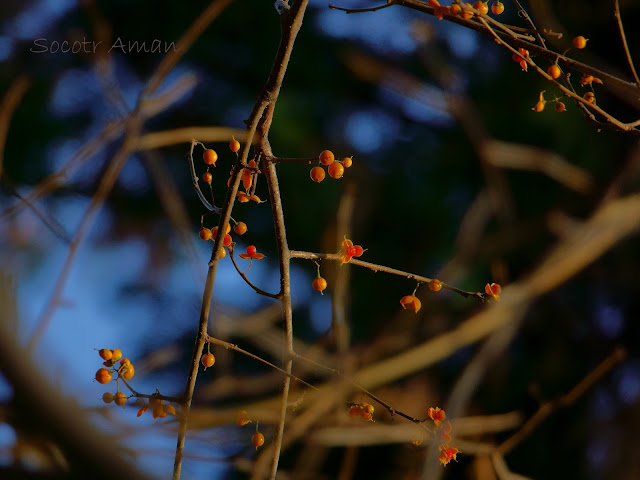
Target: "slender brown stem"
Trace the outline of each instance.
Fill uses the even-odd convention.
[[[329,4],[329,8],[333,10],[343,11],[347,14],[362,13],[369,12],[373,12],[390,7],[395,3],[391,1],[385,4],[373,7],[357,9],[352,9],[341,7],[331,4]]]
[[[411,280],[415,280],[420,283],[429,283],[435,279],[426,277],[377,264],[363,261],[352,258],[349,262],[351,264],[364,267],[369,269],[376,273],[383,272],[395,275],[402,276]],[[335,261],[342,261],[340,254],[335,254],[315,253],[303,251],[299,251],[291,250],[291,258],[297,258],[311,260],[319,260],[323,259]],[[475,297],[481,300],[485,300],[489,297],[483,292],[477,292],[465,291],[453,286],[447,284],[443,282],[442,287],[466,297]]]
[[[517,432],[497,447],[497,451],[503,455],[509,452],[526,438],[546,419],[557,410],[571,406],[587,391],[605,375],[609,372],[626,357],[626,351],[622,348],[617,348],[594,369],[567,393],[553,400],[547,401],[542,404],[529,420],[527,420]]]
[[[637,85],[640,87],[640,79],[636,71],[633,60],[631,56],[623,26],[621,16],[619,5],[619,1],[615,0],[614,5],[615,11],[614,15],[617,21],[618,26],[626,57],[633,76]]]
[[[294,380],[314,390],[318,390],[319,389],[298,377],[282,369],[262,358],[250,352],[238,347],[237,345],[209,336],[207,338],[208,343],[219,345],[227,349],[235,351],[251,358],[268,366]]]
[[[241,271],[235,260],[234,253],[234,249],[232,245],[228,249],[231,260],[237,272],[246,283],[257,293],[261,295],[266,296],[278,300],[281,298],[281,293],[273,294],[265,291],[253,284],[248,278],[245,272]]]

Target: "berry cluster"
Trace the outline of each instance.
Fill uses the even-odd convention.
[[[435,428],[434,435],[439,444],[439,449],[440,453],[439,460],[442,465],[445,466],[452,460],[457,461],[457,454],[460,453],[457,448],[448,446],[451,439],[451,423],[446,418],[445,411],[437,407],[430,407],[427,413],[428,417],[433,421]]]
[[[428,3],[434,10],[434,14],[438,19],[442,20],[445,15],[458,16],[466,20],[473,18],[475,14],[474,9],[483,15],[487,15],[489,11],[488,1],[476,1],[472,6],[469,2],[462,5],[456,3],[449,6],[442,6],[438,0],[429,0]],[[505,8],[503,3],[498,0],[491,5],[491,12],[496,15],[499,15],[503,13]]]
[[[115,350],[103,349],[98,350],[99,355],[104,361],[103,363],[104,367],[97,370],[95,378],[100,384],[107,384],[112,380],[113,374],[117,374],[117,379],[121,378],[128,380],[134,376],[135,370],[134,366],[127,357],[123,358],[122,352],[119,348],[113,349]],[[119,366],[116,364],[119,360]]]
[[[335,160],[334,153],[328,150],[325,150],[319,154],[319,164],[327,167],[328,175],[335,179],[338,179],[342,177],[344,173],[344,169],[352,167],[352,157],[346,157],[339,161]],[[314,182],[319,183],[323,181],[325,177],[325,171],[320,165],[313,167],[310,171],[310,177]]]
[[[236,195],[239,202],[242,203],[253,201],[257,203],[265,203],[255,193],[257,176],[262,173],[259,168],[256,160],[252,159],[247,164],[247,166],[242,169],[241,180],[244,191],[238,191]],[[208,228],[204,226],[204,214],[201,218],[201,228],[199,234],[200,238],[205,241],[215,239],[218,231],[218,227]],[[207,148],[199,142],[195,141],[193,142],[204,146],[203,158],[204,164],[215,166],[218,156],[215,150]],[[248,246],[246,253],[240,254],[240,257],[244,259],[257,260],[264,258],[264,254],[258,253],[255,246]],[[236,235],[244,235],[248,230],[247,223],[230,218],[234,224],[233,230]],[[228,224],[222,241],[224,247],[230,248],[233,243],[233,239],[231,235],[231,225]],[[241,145],[234,137],[229,144],[230,150],[238,155]],[[212,176],[207,167],[207,171],[203,174],[202,179],[211,186]],[[220,254],[220,258],[226,257],[227,251],[223,248]],[[230,176],[227,182],[228,187],[232,177]],[[213,200],[213,191],[211,190],[212,202]],[[229,173],[232,174],[233,170]]]
[[[153,418],[165,418],[170,414],[176,416],[176,411],[174,406],[168,403],[164,403],[164,399],[160,398],[160,394],[157,390],[142,407],[137,413],[138,418],[139,417],[148,410],[151,409]]]
[[[603,84],[602,80],[590,74],[583,74],[579,84],[583,87],[588,85],[592,90],[583,95],[584,100],[589,103],[596,104],[595,94],[593,90],[593,84]],[[545,108],[546,104],[550,102],[555,104],[554,108],[556,112],[562,112],[566,111],[566,105],[561,100],[562,97],[557,97],[552,100],[548,101],[544,99],[545,90],[539,93],[539,100],[531,109],[536,112],[542,112]],[[529,52],[523,48],[519,48],[517,53],[512,56],[513,60],[520,65],[525,73],[528,69]],[[563,73],[557,61],[548,67],[546,72],[552,80],[557,80]],[[577,49],[581,49],[585,48],[588,40],[583,36],[578,36],[572,39],[572,46]],[[564,55],[571,49],[567,49],[563,55]]]
[[[109,392],[105,392],[102,397],[103,402],[107,404],[112,403],[124,407],[128,398],[126,394],[120,391],[119,386],[119,379],[129,380],[134,376],[135,368],[128,358],[124,358],[121,350],[117,348],[112,350],[108,349],[102,349],[98,350],[100,357],[104,360],[102,368],[98,369],[95,375],[95,379],[102,384],[108,384],[113,378],[113,374],[117,375],[116,379],[117,385],[117,390],[115,394]]]

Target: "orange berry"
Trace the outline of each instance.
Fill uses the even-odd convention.
[[[206,164],[215,166],[216,160],[217,162],[218,156],[214,149],[206,149],[203,154],[203,159]]]
[[[206,241],[211,240],[212,236],[212,230],[205,227],[204,227],[200,230],[199,235],[201,239]]]
[[[212,229],[211,228],[212,236],[213,237],[215,237],[217,234],[218,230],[218,226],[217,226]],[[229,234],[231,229],[231,228],[230,224],[227,224],[226,233],[227,234]]]
[[[433,420],[435,425],[438,426],[445,420],[446,416],[446,412],[438,407],[430,407],[428,410],[428,417]]]
[[[102,396],[102,401],[106,404],[112,403],[114,399],[114,395],[110,392],[105,392]]]
[[[342,163],[345,169],[346,168],[350,168],[352,165],[352,157],[346,157],[342,159]]]
[[[486,2],[480,1],[478,1],[474,3],[473,8],[474,8],[479,11],[483,14],[487,14],[489,9],[489,8]]]
[[[224,238],[223,239],[223,245],[227,247],[232,243],[232,238],[229,234],[225,234]]]
[[[211,184],[212,180],[212,174],[208,172],[205,172],[202,177],[203,181],[206,183]]]
[[[107,349],[100,349],[99,352],[100,357],[107,361],[111,359],[113,355],[111,350]]]
[[[418,298],[413,295],[408,295],[401,298],[400,302],[403,309],[412,310],[415,314],[420,310],[421,306],[421,302]]]
[[[111,350],[112,354],[112,359],[111,357],[112,362],[116,362],[122,358],[122,352],[119,348],[115,348],[117,349]]]
[[[122,392],[117,392],[115,396],[115,398],[114,402],[119,406],[125,407],[124,406],[126,403],[127,399],[126,394],[125,394]]]
[[[338,163],[332,163],[328,168],[328,172],[331,177],[335,179],[338,179],[342,177],[344,173],[344,168],[342,164]]]
[[[555,79],[559,78],[561,74],[561,70],[559,66],[557,64],[553,64],[548,68],[547,73],[554,79]]]
[[[576,36],[572,41],[573,46],[578,49],[584,49],[588,41],[584,36]]]
[[[450,13],[455,16],[459,15],[462,10],[460,6],[457,4],[452,4],[450,8]]]
[[[348,414],[350,418],[356,418],[360,417],[362,411],[359,405],[351,405],[349,409]]]
[[[363,406],[364,411],[370,415],[374,413],[374,406],[370,404],[366,403],[363,402],[362,406]]]
[[[215,359],[214,355],[210,353],[207,353],[202,356],[201,361],[204,367],[208,368],[214,365],[215,361]]]
[[[500,2],[500,1],[496,1],[498,2],[493,3],[491,9],[493,14],[498,15],[499,15],[503,13],[505,8],[503,3]]]
[[[595,104],[596,102],[595,94],[592,92],[588,92],[584,94],[583,98],[589,103]]]
[[[463,8],[462,10],[461,17],[464,19],[470,19],[474,16],[474,12],[468,9],[469,8],[472,8],[471,4],[469,3],[465,3],[465,6],[468,7],[468,8]]]
[[[557,102],[554,108],[558,112],[564,112],[566,109],[566,107],[564,103],[562,102]]]
[[[122,367],[121,374],[122,376],[125,380],[129,380],[133,377],[135,373],[135,369],[133,365],[133,364],[128,363],[123,369]]]
[[[437,292],[441,290],[443,285],[441,281],[437,279],[433,279],[429,284],[429,287],[431,291]]]
[[[326,166],[333,164],[335,159],[333,152],[332,152],[328,150],[324,150],[319,156],[319,159],[320,163]]]
[[[264,444],[265,440],[265,438],[263,434],[259,432],[256,432],[252,437],[251,441],[254,446],[255,446],[256,450]]]
[[[106,368],[101,368],[96,372],[95,377],[98,382],[102,384],[106,384],[110,382],[112,378],[112,373]]]
[[[229,147],[232,152],[238,152],[240,148],[240,144],[236,139],[232,137],[232,141],[230,142]]]
[[[248,416],[248,412],[245,410],[241,410],[240,412],[239,410],[236,420],[236,424],[240,426],[243,426],[249,423],[251,423],[251,421]]]
[[[312,285],[313,289],[317,290],[318,291],[322,294],[323,294],[323,290],[327,288],[327,281],[322,277],[318,277],[313,280]]]
[[[238,222],[234,227],[233,229],[235,233],[236,233],[239,235],[243,235],[247,230],[247,225],[243,222]]]
[[[317,167],[313,167],[310,171],[310,177],[314,182],[319,183],[323,181],[325,177],[325,172],[323,168],[319,166],[315,166]]]
[[[546,102],[544,101],[540,101],[536,103],[536,105],[531,109],[538,113],[543,111],[545,107]]]

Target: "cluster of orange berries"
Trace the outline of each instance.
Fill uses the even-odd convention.
[[[421,302],[415,295],[418,287],[417,286],[413,293],[413,294],[404,296],[401,298],[400,303],[403,309],[409,310],[417,313],[421,308]],[[438,279],[432,279],[429,283],[429,289],[434,292],[437,292],[441,290],[443,286],[443,282]]]
[[[346,157],[339,161],[335,160],[334,153],[328,150],[323,150],[319,156],[319,163],[327,167],[328,175],[335,179],[338,179],[342,177],[344,173],[344,169],[352,167],[352,157]],[[319,183],[323,181],[325,177],[325,171],[320,165],[313,167],[310,171],[310,177],[314,182]]]
[[[566,105],[558,98],[548,101],[544,99],[544,93],[547,91],[542,91],[539,95],[539,99],[535,106],[531,109],[537,113],[542,112],[545,108],[546,104],[550,102],[555,104],[555,108],[554,106],[555,111],[560,113],[566,111]]]
[[[439,460],[442,465],[445,466],[452,460],[457,461],[457,454],[460,453],[457,448],[448,446],[451,439],[451,423],[446,418],[445,411],[437,407],[430,407],[428,410],[428,416],[433,422],[436,428],[435,432],[435,436],[439,443],[439,449],[440,453]]]
[[[259,422],[256,422],[256,432],[252,435],[251,442],[253,446],[257,449],[265,444],[265,437],[259,430]],[[248,424],[252,422],[249,418],[247,410],[242,410],[238,412],[236,420],[236,424],[239,426],[243,426]]]
[[[95,380],[102,384],[108,384],[113,378],[113,374],[117,374],[117,381],[121,378],[125,380],[129,380],[134,376],[135,368],[128,358],[124,358],[121,350],[118,348],[112,350],[108,349],[102,349],[98,350],[100,357],[104,360],[102,368],[98,369],[95,375]],[[116,394],[109,392],[105,392],[102,397],[103,402],[107,404],[114,403],[119,406],[125,406],[128,396],[119,390],[119,383]]]
[[[152,395],[146,403],[140,409],[137,413],[138,418],[139,417],[148,410],[151,409],[153,418],[165,418],[170,414],[176,416],[176,411],[174,406],[170,404],[165,404],[158,391],[157,390],[156,394]]]
[[[448,6],[442,6],[438,0],[429,0],[428,3],[434,10],[434,15],[441,20],[447,15],[459,16],[464,19],[471,19],[475,14],[474,9],[484,15],[488,14],[489,10],[488,1],[476,1],[473,5],[470,3],[464,3],[464,5],[455,4]],[[505,8],[503,3],[498,0],[491,5],[491,12],[496,15],[499,15],[503,13]]]
[[[350,418],[362,418],[367,421],[373,421],[374,406],[365,402],[360,403],[349,403],[349,409],[348,414]]]
[[[98,350],[100,356],[104,361],[103,363],[104,367],[97,370],[95,378],[100,384],[108,384],[112,379],[114,373],[118,375],[117,379],[121,377],[126,380],[128,380],[134,376],[135,370],[134,366],[128,358],[123,358],[122,352],[119,348],[113,349],[115,350],[103,349]],[[116,365],[119,360],[119,366]]]

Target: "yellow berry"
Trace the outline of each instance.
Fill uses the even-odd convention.
[[[333,152],[332,152],[328,150],[324,150],[319,156],[319,160],[321,164],[327,166],[334,163],[335,158]]]
[[[429,287],[431,291],[437,292],[441,290],[443,285],[441,281],[437,279],[433,279],[429,284]]]
[[[499,15],[503,13],[505,8],[503,3],[502,3],[499,1],[498,1],[494,3],[491,8],[493,14],[494,13],[495,15]]]
[[[547,73],[554,79],[555,79],[559,78],[561,74],[561,70],[559,66],[557,64],[553,64],[548,68]]]
[[[207,353],[203,355],[201,359],[202,365],[206,368],[213,366],[215,362],[215,357],[212,353]]]
[[[315,166],[317,167],[313,167],[310,171],[310,177],[314,182],[319,183],[323,181],[325,177],[325,172],[323,168],[319,166]]]
[[[124,406],[126,403],[127,399],[126,395],[122,392],[117,392],[115,396],[115,398],[114,402],[119,406],[125,407]]]
[[[318,291],[322,294],[323,294],[323,290],[327,288],[327,284],[326,280],[322,277],[317,277],[313,280],[312,284],[312,288]]]
[[[212,230],[205,227],[204,227],[200,230],[199,235],[201,239],[206,241],[211,240],[212,236]]]
[[[111,360],[114,362],[116,362],[122,358],[122,352],[119,348],[115,348],[117,349],[112,350],[112,356]]]
[[[256,447],[256,450],[264,444],[265,440],[264,436],[262,433],[258,432],[253,435],[251,440],[252,444]]]
[[[100,349],[99,352],[100,357],[107,361],[111,359],[113,355],[112,351],[108,349]]]
[[[584,49],[588,41],[584,36],[576,36],[572,41],[573,46],[578,49]]]
[[[96,373],[95,377],[98,382],[102,384],[105,384],[110,382],[112,378],[112,373],[106,368],[100,368]]]
[[[342,177],[344,173],[344,168],[342,164],[338,163],[332,163],[328,168],[328,172],[331,177],[335,179],[338,179]]]
[[[234,232],[238,234],[239,235],[243,235],[247,230],[247,225],[243,222],[238,222],[234,227]]]
[[[215,164],[218,158],[218,154],[214,151],[216,150],[208,149],[204,151],[203,155],[203,159],[206,164],[215,166]]]

